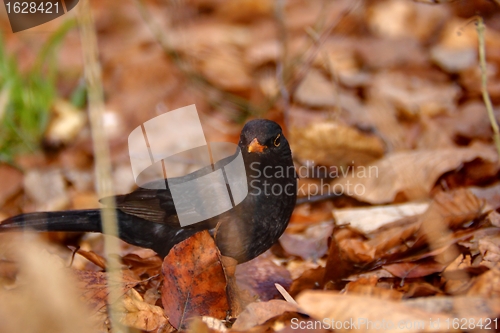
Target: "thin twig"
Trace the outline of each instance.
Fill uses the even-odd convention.
[[[286,131],[290,131],[290,95],[286,87],[285,80],[287,59],[288,55],[288,40],[285,22],[284,14],[285,0],[277,0],[275,8],[275,15],[278,26],[279,38],[281,42],[281,58],[277,60],[276,74],[281,98],[283,102],[283,111],[285,127]]]
[[[287,302],[296,305],[298,305],[296,301],[293,298],[286,290],[284,287],[277,283],[275,283],[275,286],[280,293]]]
[[[84,66],[84,71],[87,87],[89,116],[95,161],[96,183],[96,190],[99,197],[107,197],[114,194],[112,190],[111,164],[109,156],[109,147],[103,126],[104,98],[100,64],[98,58],[98,52],[97,39],[90,7],[89,0],[82,0],[79,9],[79,20]],[[115,236],[115,237],[104,237],[104,248],[107,261],[107,284],[109,292],[108,302],[119,299],[121,295],[122,276],[120,269],[120,262],[109,254],[119,253],[118,229],[114,206],[110,201],[111,207],[101,211],[102,230],[104,234]],[[127,328],[119,323],[119,311],[116,305],[109,303],[109,314],[112,330],[116,332],[128,332]]]
[[[361,0],[359,0],[352,5],[348,8],[342,11],[332,23],[321,34],[311,48],[302,68],[300,72],[296,76],[290,85],[289,92],[290,95],[293,96],[298,87],[305,77],[311,67],[314,60],[317,56],[322,46],[326,41],[329,37],[332,30],[348,15],[355,9],[356,9],[361,2]]]
[[[321,54],[322,55],[324,64],[329,73],[330,77],[330,81],[334,89],[335,105],[335,111],[333,112],[329,111],[328,116],[329,120],[333,121],[337,120],[340,115],[342,107],[341,106],[340,85],[340,81],[339,76],[335,70],[332,62],[326,51],[322,51]],[[318,41],[319,37],[315,30],[310,27],[306,27],[306,33],[311,37],[313,41]]]
[[[498,124],[495,117],[491,100],[489,94],[487,90],[487,71],[486,67],[485,46],[485,26],[482,17],[478,17],[476,27],[478,35],[479,57],[481,71],[482,85],[481,89],[483,98],[487,111],[493,132],[493,137],[495,144],[499,156],[500,158],[500,133]]]
[[[218,102],[211,99],[208,100],[211,105],[215,108],[222,106],[225,103],[231,103],[236,107],[244,112],[246,117],[248,113],[250,114],[258,114],[262,113],[262,107],[256,106],[246,99],[218,88],[213,85],[202,75],[191,69],[187,63],[171,44],[164,31],[155,21],[146,7],[144,0],[135,0],[136,3],[143,20],[146,24],[156,40],[165,53],[174,63],[179,70],[194,84],[198,86],[200,90],[208,91],[207,96],[219,96]]]

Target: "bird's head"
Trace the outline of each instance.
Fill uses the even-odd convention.
[[[272,156],[292,157],[291,156],[290,148],[287,140],[284,136],[281,127],[273,121],[265,119],[256,119],[246,123],[241,133],[239,144],[244,156],[247,156],[252,159],[260,159]]]

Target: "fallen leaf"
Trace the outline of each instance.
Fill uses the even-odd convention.
[[[52,109],[53,114],[44,137],[50,145],[56,146],[69,144],[74,140],[86,124],[86,113],[83,111],[78,109],[70,103],[64,100],[59,99],[54,102]]]
[[[311,259],[315,260],[324,256],[328,249],[327,242],[332,233],[333,229],[332,223],[324,223],[322,224],[312,225],[303,232],[299,234],[288,233],[286,232],[280,237],[279,241],[284,250],[289,254],[298,256],[306,260]]]
[[[460,91],[460,87],[447,83],[439,83],[435,82],[430,79],[424,79],[399,72],[389,73],[382,72],[374,77],[372,81],[372,93],[376,93],[378,98],[384,99],[394,106],[406,119],[414,119],[423,116],[435,116],[441,114],[445,114],[455,109],[456,100],[458,99]]]
[[[9,198],[17,193],[22,189],[23,183],[23,176],[22,172],[16,169],[11,166],[4,164],[0,164],[0,179],[2,179],[2,185],[0,189],[0,207],[4,205],[4,204]]]
[[[123,264],[128,266],[130,270],[136,274],[140,278],[144,279],[160,274],[161,270],[162,262],[161,258],[153,251],[149,249],[137,249],[122,257]]]
[[[295,99],[301,103],[311,107],[321,107],[328,106],[332,107],[341,102],[336,99],[335,89],[331,81],[327,80],[325,76],[315,69],[311,69],[300,84],[295,94]]]
[[[313,161],[314,165],[333,166],[338,166],[342,169],[336,172],[336,176],[340,176],[344,174],[351,174],[352,170],[352,164],[357,165],[363,165],[382,156],[384,152],[384,146],[381,140],[376,136],[365,134],[351,127],[332,122],[322,122],[318,123],[314,123],[304,128],[293,128],[291,135],[291,146],[294,152],[294,156],[302,160],[309,160]]]
[[[500,296],[500,271],[496,268],[492,268],[487,272],[482,274],[478,277],[474,279],[471,287],[467,292],[467,296],[476,297],[482,297],[486,299],[498,299]],[[496,263],[498,264],[498,260]]]
[[[441,263],[435,262],[431,260],[426,262],[412,262],[398,263],[387,265],[381,266],[395,276],[404,279],[409,278],[413,278],[424,277],[436,273],[441,272],[445,269],[446,265]]]
[[[294,297],[302,291],[309,289],[318,289],[322,288],[325,274],[325,268],[320,266],[321,267],[313,268],[309,269],[303,272],[301,276],[293,281],[289,291],[290,295]]]
[[[447,19],[449,15],[448,11],[440,6],[430,6],[413,2],[409,2],[394,0],[378,2],[372,6],[367,19],[368,27],[377,35],[387,38],[398,39],[413,38],[425,40],[435,33],[439,26],[439,22]]]
[[[207,231],[202,231],[183,241],[174,246],[164,260],[162,268],[164,280],[162,288],[162,304],[172,326],[178,329],[182,327],[186,320],[194,316],[209,316],[219,319],[224,319],[230,309],[226,293],[226,279],[221,261],[220,254],[213,239]]]
[[[15,284],[1,276],[0,280],[0,319],[2,332],[38,332],[83,333],[98,333],[94,326],[95,322],[90,316],[88,309],[78,298],[78,291],[75,287],[75,278],[59,256],[47,252],[48,244],[40,242],[38,238],[28,232],[20,236],[11,235],[0,243],[0,257],[5,258],[10,255],[15,256],[17,263]],[[0,270],[4,269],[3,265],[0,265]]]
[[[300,312],[297,306],[291,303],[281,300],[271,300],[266,302],[256,302],[249,304],[245,310],[241,313],[236,321],[233,325],[232,328],[239,331],[248,330],[255,326],[260,325],[272,318],[280,315],[286,312]]]
[[[167,325],[168,321],[164,314],[163,309],[157,306],[146,303],[138,292],[134,289],[130,289],[119,301],[117,308],[118,313],[117,314],[121,323],[128,326],[149,332],[160,328]]]
[[[108,297],[109,293],[107,279],[107,274],[103,272],[73,270],[74,275],[75,274],[78,281],[78,286],[81,292],[80,296],[90,307],[94,312],[99,311],[110,302],[112,303],[116,301],[116,299],[112,299],[108,301]],[[129,274],[123,274],[122,277],[121,293],[124,294],[139,283],[140,281],[136,280]],[[116,280],[111,283],[116,283]]]
[[[345,294],[354,294],[362,296],[366,296],[389,300],[401,300],[404,294],[394,289],[390,289],[382,288],[377,286],[378,279],[376,276],[372,276],[368,278],[361,277],[355,281],[349,282],[345,287]]]
[[[419,42],[411,39],[375,39],[373,38],[360,36],[356,41],[355,47],[357,54],[361,59],[362,64],[370,68],[384,70],[388,67],[392,68],[399,66],[425,66],[428,61],[428,54]],[[392,50],[389,52],[386,50]],[[366,82],[370,83],[371,81]]]
[[[287,288],[291,285],[292,281],[289,271],[285,268],[276,264],[270,259],[262,255],[248,262],[241,264],[236,267],[236,280],[238,287],[249,292],[253,297],[257,297],[262,301],[267,301],[271,299],[276,298],[279,294],[274,285],[277,283]]]
[[[186,332],[191,333],[212,333],[214,330],[218,332],[227,332],[227,328],[221,320],[212,317],[204,316],[202,317],[194,317],[189,320],[189,324]]]
[[[449,315],[455,318],[479,318],[477,317],[492,318],[497,317],[500,313],[500,307],[498,301],[495,299],[488,299],[479,297],[459,296],[444,296],[440,297],[427,297],[405,300],[402,305],[431,313],[440,313]]]
[[[477,158],[492,162],[497,160],[496,153],[488,147],[479,145],[465,148],[453,148],[438,150],[428,150],[397,152],[391,153],[383,158],[363,168],[364,172],[354,172],[346,177],[335,181],[332,185],[346,189],[351,188],[350,193],[344,193],[362,201],[377,204],[392,202],[398,194],[409,200],[416,200],[428,198],[430,191],[439,177],[443,174]]]
[[[296,298],[301,309],[317,320],[324,323],[333,324],[336,332],[348,332],[352,330],[359,332],[378,332],[382,330],[386,332],[456,332],[460,330],[445,325],[449,317],[440,313],[424,311],[405,306],[403,302],[388,301],[370,297],[351,295],[341,295],[335,292],[327,291],[305,291]]]
[[[468,189],[477,197],[481,199],[484,199],[492,208],[493,209],[497,209],[500,205],[500,184],[496,184],[488,187],[469,187]],[[499,226],[500,228],[500,225],[495,225]]]
[[[272,14],[274,9],[274,3],[270,0],[235,0],[223,6],[216,6],[219,15],[226,20],[245,21],[251,21],[259,17],[266,16]]]
[[[209,53],[203,60],[201,70],[208,80],[212,82],[215,85],[229,91],[244,91],[249,89],[252,83],[252,80],[245,65],[242,61],[242,58],[238,51],[238,50],[227,47],[224,49],[220,49],[216,52]]]
[[[323,284],[332,283],[335,288],[340,288],[343,282],[342,280],[352,274],[355,270],[353,263],[349,258],[349,256],[341,245],[341,240],[338,236],[338,232],[334,232],[331,239],[328,254],[323,280]]]
[[[422,202],[414,202],[405,204],[354,208],[334,209],[333,214],[334,218],[338,226],[347,225],[366,234],[372,232],[381,227],[389,224],[405,217],[419,215],[426,211],[430,203]]]
[[[466,21],[453,19],[448,22],[443,30],[440,41],[435,46],[431,48],[430,52],[432,60],[444,70],[450,73],[458,73],[477,65],[478,60],[477,51],[477,33],[475,27],[472,25],[468,25]]]
[[[483,212],[485,205],[485,201],[477,198],[474,194],[466,189],[459,189],[449,192],[440,192],[435,196],[428,209],[421,217],[422,223],[422,232],[431,233],[438,235],[442,233],[437,228],[436,224],[451,229],[455,229],[460,228],[479,216]]]
[[[106,261],[103,257],[92,251],[87,251],[80,248],[80,249],[77,250],[77,253],[92,263],[104,270],[106,269]]]
[[[43,170],[37,169],[32,169],[25,174],[24,181],[24,189],[27,195],[37,204],[37,208],[41,211],[52,211],[67,208],[69,200],[66,183],[61,169],[52,168]]]

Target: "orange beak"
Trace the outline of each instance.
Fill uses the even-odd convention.
[[[249,153],[258,152],[258,153],[263,152],[266,147],[267,149],[267,146],[262,145],[258,142],[257,138],[254,138],[248,146],[247,150],[248,150]]]

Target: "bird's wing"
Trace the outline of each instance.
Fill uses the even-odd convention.
[[[145,220],[157,223],[167,224],[178,227],[180,226],[173,200],[169,189],[155,189],[157,190],[143,188],[139,188],[128,194],[105,198],[100,200],[101,203],[110,206],[110,200],[114,198],[115,202],[116,208],[127,214],[135,216]]]
[[[180,227],[179,220],[175,206],[169,187],[169,182],[176,184],[181,184],[195,179],[208,174],[213,171],[212,166],[207,166],[182,177],[172,178],[167,182],[164,180],[155,181],[144,185],[145,188],[141,187],[128,194],[115,196],[115,200],[116,208],[127,214],[135,216],[148,221],[170,225],[176,227]],[[191,200],[197,191],[193,188],[188,188],[184,192],[176,194],[181,198],[177,204],[183,205],[179,208],[188,215],[190,211],[196,212],[199,207],[196,207],[197,200]],[[227,157],[215,164],[216,168],[220,168],[233,160],[237,154]],[[112,197],[100,199],[101,203],[109,206]]]

